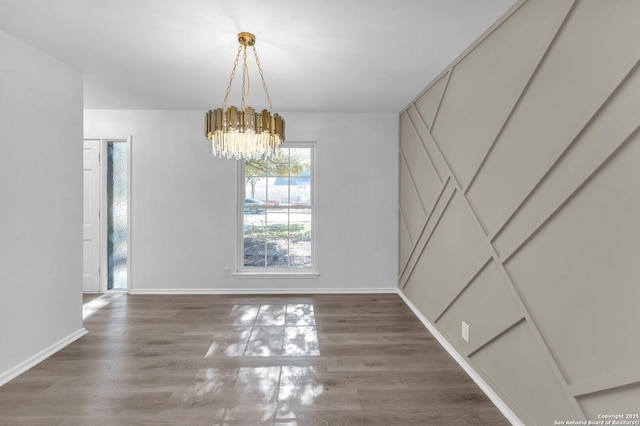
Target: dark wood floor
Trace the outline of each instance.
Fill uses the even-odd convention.
[[[508,425],[507,421],[429,333],[397,295],[233,296],[129,296],[121,294],[84,299],[92,304],[109,304],[92,308],[84,324],[90,333],[19,377],[0,388],[0,425],[232,425],[352,425],[467,424]]]

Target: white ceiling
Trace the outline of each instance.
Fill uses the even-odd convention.
[[[256,34],[256,44],[275,111],[399,112],[435,77],[485,30],[514,4],[515,0],[168,0],[0,0],[0,29],[48,53],[82,72],[85,80],[85,107],[103,109],[166,109],[203,110],[221,106],[237,49],[237,32],[246,31]],[[266,102],[257,74],[250,63],[252,82],[251,105],[262,109]],[[237,77],[229,104],[239,104],[240,81]]]

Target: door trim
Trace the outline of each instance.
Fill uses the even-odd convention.
[[[87,148],[92,152],[91,165],[92,181],[89,195],[84,183],[86,168],[86,159],[83,158],[83,265],[83,282],[82,289],[83,293],[92,294],[97,294],[101,293],[100,285],[101,257],[102,232],[101,231],[101,197],[102,185],[101,144],[99,139],[94,138],[90,139],[83,139],[83,154],[86,155]],[[90,198],[95,197],[94,202],[89,207],[90,211],[88,213],[91,218],[93,228],[95,233],[92,238],[92,249],[89,253],[85,253],[84,243],[86,236],[85,223],[85,208],[87,208],[87,194]],[[91,284],[88,288],[85,282],[84,268],[88,259],[85,255],[91,256],[90,260],[92,268],[91,275],[96,281],[91,280]]]

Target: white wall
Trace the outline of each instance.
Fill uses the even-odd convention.
[[[82,76],[67,66],[0,31],[0,334],[0,384],[14,376],[38,353],[68,338],[77,337],[82,329]]]
[[[397,114],[355,114],[287,113],[287,141],[317,141],[316,164],[316,243],[319,278],[298,278],[276,279],[223,277],[223,267],[235,269],[236,237],[236,204],[237,178],[236,161],[213,158],[208,140],[203,137],[203,111],[148,111],[86,110],[85,115],[85,138],[111,138],[132,136],[132,288],[133,292],[160,291],[204,292],[289,290],[294,291],[353,291],[390,290],[396,286],[397,254]]]

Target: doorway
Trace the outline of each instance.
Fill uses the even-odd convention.
[[[130,183],[130,154],[131,138],[125,139],[85,139],[84,144],[85,161],[84,170],[84,194],[83,289],[84,293],[105,293],[109,291],[128,291],[130,287],[130,202],[131,198]]]

